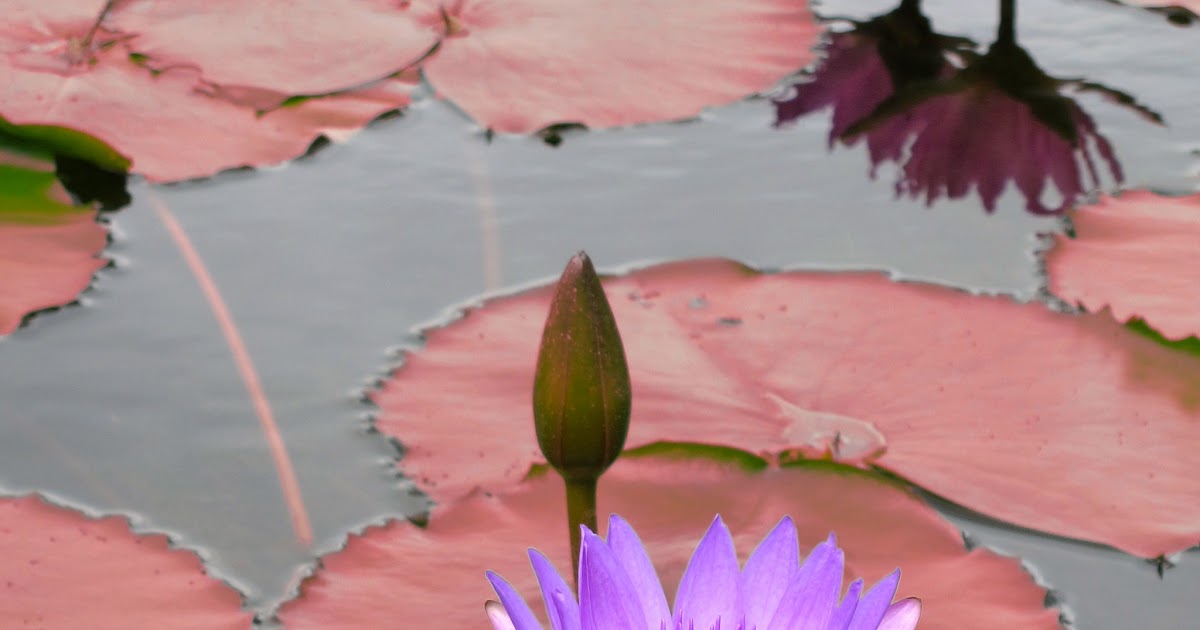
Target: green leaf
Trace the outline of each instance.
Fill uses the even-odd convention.
[[[1194,336],[1176,340],[1168,340],[1152,327],[1142,318],[1134,317],[1125,324],[1126,328],[1137,334],[1169,348],[1176,349],[1200,357],[1200,339]]]
[[[125,172],[129,170],[130,160],[100,139],[70,128],[46,125],[14,125],[0,117],[0,146],[14,149],[28,154],[49,157],[56,155],[67,156],[87,161],[103,169],[116,172]]]
[[[70,203],[69,199],[59,186],[57,178],[53,171],[44,171],[18,165],[0,164],[0,222],[9,223],[41,225],[58,223],[63,214],[77,212],[81,208]]]
[[[699,459],[726,464],[730,464],[746,472],[759,472],[768,468],[768,462],[764,459],[744,450],[721,445],[675,442],[658,442],[624,451],[621,456],[625,458],[654,457],[676,460]]]

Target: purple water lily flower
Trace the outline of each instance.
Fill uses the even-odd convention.
[[[553,630],[913,630],[920,615],[920,601],[914,598],[892,602],[899,580],[899,569],[881,580],[864,595],[862,579],[853,582],[839,603],[845,557],[832,535],[813,549],[804,563],[800,562],[795,524],[786,516],[761,542],[744,567],[740,569],[731,533],[718,515],[691,557],[679,586],[672,612],[653,566],[634,530],[616,514],[610,518],[607,542],[584,527],[579,566],[579,599],[543,554],[528,550]],[[501,602],[487,602],[486,611],[496,630],[543,630],[526,601],[503,578],[490,571],[486,574]]]

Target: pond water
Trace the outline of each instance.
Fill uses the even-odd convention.
[[[831,115],[823,110],[777,130],[770,100],[755,99],[706,112],[699,120],[599,132],[568,132],[557,149],[534,138],[501,136],[490,141],[447,102],[423,101],[400,115],[379,121],[345,144],[333,144],[284,167],[225,173],[209,180],[166,186],[131,183],[132,205],[111,215],[113,267],[102,271],[79,305],[40,316],[0,345],[0,484],[6,492],[42,491],[93,512],[131,514],[138,529],[170,532],[182,546],[201,550],[217,574],[245,592],[251,609],[269,610],[312,559],[294,540],[271,461],[241,381],[197,284],[148,202],[156,197],[170,206],[207,262],[244,336],[293,458],[321,552],[336,549],[348,531],[388,517],[421,514],[429,505],[392,467],[397,448],[371,431],[364,392],[394,364],[396,348],[419,345],[418,328],[451,316],[456,305],[554,277],[570,254],[585,248],[603,270],[614,271],[664,260],[721,255],[763,268],[885,269],[900,277],[1033,300],[1044,284],[1035,255],[1046,233],[1064,230],[1062,219],[1026,214],[1022,195],[1007,189],[990,215],[975,195],[933,204],[894,196],[895,168],[883,164],[873,180],[863,146],[826,149]],[[1093,93],[1078,99],[1113,145],[1125,171],[1125,186],[1178,194],[1196,191],[1200,144],[1200,66],[1194,62],[1200,27],[1177,28],[1157,14],[1095,0],[1026,0],[1020,7],[1018,40],[1053,77],[1082,77],[1121,89],[1164,116],[1160,127]],[[1023,531],[935,502],[974,541],[1020,557],[1049,586],[1079,629],[1189,628],[1200,615],[1200,551],[1189,551],[1160,579],[1153,564],[1104,548]],[[924,6],[936,29],[989,44],[996,29],[995,3],[928,0]],[[819,4],[819,13],[865,19],[894,8],[890,2],[844,0]]]

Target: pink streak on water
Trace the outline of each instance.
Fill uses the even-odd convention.
[[[249,354],[226,305],[215,283],[187,234],[162,200],[150,193],[146,197],[188,264],[209,304],[233,356],[233,360],[241,376],[252,402],[272,456],[296,536],[300,543],[306,545],[312,542],[312,531],[296,476],[281,435]]]

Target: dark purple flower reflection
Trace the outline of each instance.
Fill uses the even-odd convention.
[[[790,95],[776,102],[778,126],[832,105],[834,112],[829,144],[839,139],[851,146],[865,138],[872,164],[871,177],[882,162],[894,162],[901,168],[896,193],[924,197],[929,205],[941,197],[962,198],[975,189],[989,213],[1010,180],[1024,196],[1027,210],[1040,215],[1060,212],[1101,183],[1097,163],[1102,161],[1118,184],[1124,176],[1111,144],[1099,133],[1093,119],[1061,90],[1097,91],[1161,124],[1161,118],[1123,93],[1083,80],[1054,78],[1044,73],[1015,41],[1013,0],[1002,0],[1000,34],[984,55],[976,52],[969,40],[936,34],[919,8],[919,0],[906,0],[895,10],[866,22],[852,22],[854,29],[830,35],[826,58],[809,81],[795,85]],[[1053,183],[1061,201],[1051,206],[1042,202],[1048,180]]]

